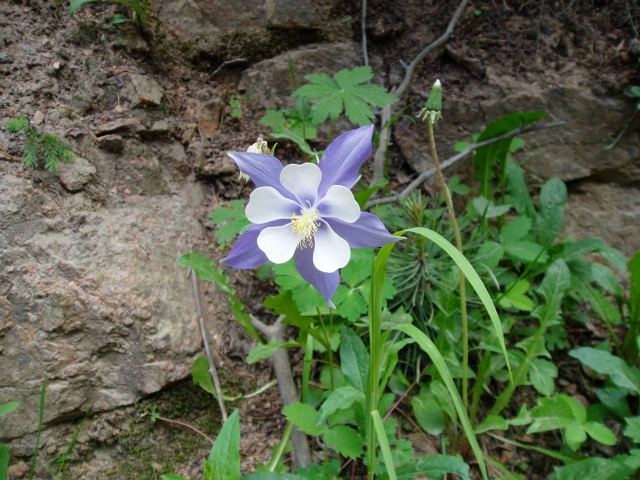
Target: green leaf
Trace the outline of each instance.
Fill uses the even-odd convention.
[[[615,387],[596,389],[596,394],[601,403],[616,417],[621,420],[632,415],[626,395],[626,391]]]
[[[133,22],[134,20],[124,15],[119,14],[110,19],[108,23],[111,26],[117,25],[130,22]]]
[[[627,389],[636,395],[640,392],[640,370],[634,367],[629,366],[620,358],[608,352],[588,347],[582,347],[571,351],[570,350],[569,355],[577,359],[596,372],[609,375],[612,382],[618,386]]]
[[[302,97],[308,100],[317,100],[312,113],[314,123],[321,124],[329,117],[334,121],[338,119],[344,108],[346,115],[352,124],[362,126],[370,124],[374,116],[371,109],[372,105],[383,107],[399,100],[384,88],[374,84],[359,85],[373,78],[372,69],[366,65],[362,67],[356,67],[352,70],[342,70],[334,75],[333,79],[324,73],[319,75],[310,74],[304,77],[311,83],[298,88],[292,95]]]
[[[532,409],[531,414],[532,421],[527,431],[528,434],[557,429],[563,429],[569,427],[576,419],[570,406],[559,394],[551,398],[542,397],[538,399],[538,405]]]
[[[532,311],[534,307],[533,301],[525,294],[528,292],[530,285],[526,280],[521,280],[511,287],[508,287],[507,292],[501,299],[499,303],[503,308],[514,308],[523,311]]]
[[[315,409],[308,405],[301,403],[294,403],[287,406],[283,409],[283,413],[288,420],[300,430],[312,436],[319,436],[324,434],[328,430],[325,424],[316,425],[315,420],[318,413]]]
[[[0,444],[0,479],[7,479],[8,477],[9,451],[8,444]]]
[[[527,241],[519,241],[512,244],[505,245],[505,252],[516,259],[529,264],[535,260],[539,263],[545,263],[548,259],[548,254],[544,251],[544,247],[535,242]]]
[[[536,218],[536,212],[535,207],[529,193],[527,183],[524,177],[524,170],[516,164],[511,158],[507,158],[505,171],[507,184],[513,204],[519,215],[526,216],[532,220]]]
[[[454,456],[438,455],[426,456],[396,468],[396,478],[399,480],[412,480],[415,476],[420,475],[432,478],[439,478],[448,473],[454,474],[465,480],[470,480],[469,473],[469,466],[460,459]],[[386,473],[379,476],[379,480],[390,480]]]
[[[326,421],[327,417],[337,410],[349,408],[354,402],[364,402],[365,398],[364,393],[350,386],[346,386],[334,390],[322,405],[318,414],[315,420],[317,425],[318,425]]]
[[[490,431],[495,430],[504,431],[508,430],[509,426],[506,420],[502,417],[498,415],[488,415],[483,422],[474,429],[474,433],[477,435]]]
[[[630,279],[631,284],[629,288],[631,311],[629,316],[637,321],[640,320],[640,253],[636,253],[631,260],[628,267],[631,274]]]
[[[636,417],[625,418],[626,426],[624,430],[624,435],[628,437],[633,440],[633,442],[637,444],[640,443],[640,417],[636,416]]]
[[[323,441],[330,445],[336,452],[346,457],[355,459],[361,456],[363,452],[362,447],[362,440],[359,434],[352,428],[345,426],[335,426],[325,433],[323,437]]]
[[[246,362],[249,364],[253,364],[261,360],[269,358],[276,353],[279,349],[285,346],[276,340],[272,339],[269,343],[265,344],[259,344],[250,351],[246,358]]]
[[[445,425],[445,418],[443,410],[435,398],[422,393],[412,398],[411,403],[417,422],[425,432],[436,436],[443,432]]]
[[[295,142],[303,153],[310,156],[315,156],[314,152],[309,145],[304,137],[300,134],[292,130],[287,129],[283,127],[276,127],[272,132],[272,137],[277,138],[286,138]]]
[[[72,0],[72,1],[69,7],[69,12],[70,16],[73,16],[76,10],[81,6],[87,3],[94,2],[98,0]]]
[[[513,138],[508,138],[480,148],[475,152],[474,161],[477,166],[477,175],[480,182],[480,194],[486,198],[493,198],[493,191],[491,182],[495,174],[494,170],[498,167],[500,171],[504,170]],[[536,121],[544,116],[546,112],[527,112],[525,113],[515,113],[490,122],[478,138],[476,142],[481,142],[501,135],[507,133]]]
[[[563,467],[555,467],[555,473],[554,480],[626,480],[634,472],[630,468],[616,461],[603,458],[589,458]]]
[[[555,391],[554,377],[555,379],[558,374],[557,367],[552,363],[546,360],[539,358],[535,358],[532,363],[529,373],[529,377],[532,384],[537,391],[542,394],[548,396],[552,395]]]
[[[372,195],[379,189],[384,186],[388,184],[388,180],[383,178],[378,180],[372,184],[369,188],[360,192],[354,194],[354,197],[361,209],[361,211],[365,209],[367,203]]]
[[[346,380],[348,385],[359,391],[364,392],[366,387],[369,370],[369,354],[363,342],[357,334],[350,328],[343,326],[341,330],[342,338],[340,348],[340,363],[342,367],[342,372]]]
[[[617,444],[617,438],[611,430],[601,423],[597,422],[586,422],[584,425],[585,430],[591,438],[600,443],[611,446]]]
[[[304,322],[303,321],[296,303],[293,300],[291,291],[285,290],[275,296],[268,296],[263,303],[264,307],[273,310],[274,315],[285,315],[283,323],[291,324],[305,330]]]
[[[397,480],[394,463],[389,443],[389,439],[385,431],[385,427],[378,411],[374,410],[370,413],[372,417],[377,437],[387,474],[390,480]],[[395,425],[394,430],[395,432]]]
[[[613,271],[608,267],[599,263],[593,263],[591,266],[594,280],[605,290],[614,295],[623,295],[623,289],[620,284],[620,280]]]
[[[193,383],[200,386],[204,390],[211,394],[217,398],[217,393],[215,387],[212,382],[211,375],[209,371],[209,365],[208,361],[205,357],[199,356],[194,363],[191,370]]]
[[[178,475],[169,474],[165,474],[160,476],[160,478],[163,480],[189,480],[184,477]]]
[[[279,127],[284,127],[286,120],[282,111],[280,110],[268,109],[265,115],[260,119],[260,123],[274,128]]]
[[[341,278],[352,288],[357,286],[371,276],[372,269],[374,258],[372,249],[368,248],[360,248],[358,249],[353,249],[351,255],[349,262],[341,271]]]
[[[1,417],[16,409],[19,405],[19,402],[13,401],[2,405],[0,405],[0,417]]]
[[[587,277],[578,275],[572,275],[572,289],[576,291],[581,298],[589,303],[592,308],[600,317],[604,321],[608,323],[619,323],[621,320],[620,311],[604,296],[603,292],[591,286],[590,283],[591,279]]]
[[[504,247],[496,242],[490,241],[486,241],[478,250],[473,259],[473,263],[482,266],[492,269],[496,268],[504,255]]]
[[[586,441],[587,437],[585,428],[578,420],[574,419],[563,431],[564,436],[567,446],[574,452],[580,449],[581,445]]]
[[[359,289],[351,289],[340,284],[332,300],[339,310],[340,315],[352,322],[358,320],[361,316],[367,312],[368,303],[362,294]]]
[[[512,244],[522,239],[530,231],[533,224],[532,220],[525,216],[518,216],[501,229],[500,234],[504,245]]]
[[[567,289],[569,288],[571,280],[570,272],[566,264],[562,259],[558,259],[549,267],[541,284],[539,290],[545,299],[545,303],[536,309],[533,313],[535,317],[548,326],[559,321],[561,313],[561,302]]]
[[[209,461],[213,463],[218,473],[220,479],[229,480],[239,480],[241,463],[239,451],[240,441],[239,412],[236,409],[228,418],[217,436],[215,443],[210,452]]]
[[[484,478],[487,478],[486,473],[486,469],[483,457],[461,399],[454,383],[450,372],[442,356],[434,343],[421,331],[412,325],[398,326],[398,330],[403,332],[415,340],[423,351],[428,354],[437,369],[451,396],[454,405],[458,414],[464,432],[475,455]],[[419,229],[410,229],[414,231]]]
[[[486,218],[493,218],[501,216],[507,213],[511,209],[511,205],[504,205],[496,206],[493,201],[488,200],[484,196],[480,196],[475,198],[471,201],[471,204],[475,210],[481,217]]]
[[[539,211],[535,222],[537,237],[537,242],[545,246],[550,246],[560,232],[564,216],[564,210],[567,199],[567,191],[566,186],[563,181],[557,178],[550,178],[543,186],[540,193]]]

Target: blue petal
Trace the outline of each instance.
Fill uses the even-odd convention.
[[[359,219],[353,223],[348,223],[332,218],[323,218],[323,220],[329,224],[336,234],[337,234],[348,242],[351,248],[380,247],[399,240],[403,237],[397,237],[390,234],[386,229],[381,221],[374,215],[368,212],[362,212]]]
[[[358,179],[360,166],[370,157],[372,151],[371,142],[374,127],[370,125],[346,132],[338,137],[327,147],[319,164],[320,169],[323,175],[318,194],[319,198],[323,197],[327,190],[334,185],[342,185],[350,189],[354,186]]]
[[[229,155],[236,163],[241,172],[249,176],[257,187],[269,186],[275,188],[280,194],[289,199],[296,200],[294,196],[282,186],[280,179],[280,174],[283,169],[282,165],[278,159],[270,155],[247,152],[228,152]]]
[[[240,269],[250,269],[258,267],[268,262],[268,258],[264,253],[257,245],[257,239],[261,231],[265,228],[286,224],[289,220],[280,220],[262,224],[254,224],[247,228],[240,236],[234,245],[230,253],[226,258],[222,259],[223,263],[229,266]]]
[[[306,248],[302,249],[298,248],[294,255],[294,260],[296,268],[302,277],[310,284],[317,289],[326,301],[329,308],[335,308],[335,305],[331,302],[331,298],[336,291],[340,281],[339,270],[332,273],[325,273],[320,271],[314,266],[313,259],[313,248]]]

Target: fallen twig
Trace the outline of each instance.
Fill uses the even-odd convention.
[[[367,0],[362,0],[362,8],[361,21],[362,37],[363,59],[364,65],[369,67],[368,50],[367,46],[366,27],[366,18]]]
[[[272,357],[272,363],[278,382],[281,398],[285,407],[290,404],[298,401],[298,394],[291,370],[288,354],[285,348],[279,348]],[[306,434],[294,427],[291,437],[291,441],[293,448],[297,466],[300,467],[306,467],[311,464],[311,456]],[[283,322],[285,315],[280,315],[274,324],[269,326],[264,323],[252,315],[250,315],[253,326],[265,336],[268,341],[275,340],[280,343],[285,343],[285,333],[287,326]]]
[[[411,81],[416,68],[424,59],[429,53],[443,45],[449,40],[455,27],[468,3],[468,0],[462,0],[450,21],[444,33],[436,40],[422,50],[413,60],[410,64],[405,66],[406,69],[404,78],[400,85],[390,91],[399,98],[403,94],[408,87]],[[389,123],[392,117],[392,113],[391,106],[387,106],[382,109],[381,116],[381,124],[382,128],[380,135],[379,146],[374,155],[372,184],[384,177],[385,153],[389,142],[390,134]]]
[[[211,350],[204,322],[196,274],[194,270],[190,268],[190,273],[195,300],[199,324],[207,358],[209,365],[209,371],[211,375],[216,392],[216,396],[219,404],[223,422],[226,422],[227,416],[223,395],[214,359]]]
[[[557,127],[567,125],[566,120],[545,125],[526,127],[521,127],[491,139],[471,145],[461,152],[449,158],[441,164],[442,169],[448,168],[474,151],[482,147],[516,135],[527,133],[534,131]],[[432,168],[423,172],[414,180],[399,194],[388,197],[377,199],[375,198],[367,202],[366,208],[373,206],[395,202],[409,195],[412,191],[429,178],[437,173],[436,168]]]
[[[0,155],[1,153],[4,158],[2,159],[7,159],[14,162],[21,162],[24,160],[23,159],[16,157],[10,154],[5,150],[1,148],[0,149]]]
[[[205,81],[207,81],[211,79],[216,75],[225,67],[229,65],[240,63],[244,63],[248,61],[244,58],[238,58],[234,59],[225,61],[208,76]]]

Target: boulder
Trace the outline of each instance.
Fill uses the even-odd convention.
[[[59,163],[58,168],[57,175],[64,188],[71,192],[76,192],[82,189],[91,179],[96,173],[96,167],[91,164],[85,159],[81,157],[75,157],[75,159],[68,163]]]

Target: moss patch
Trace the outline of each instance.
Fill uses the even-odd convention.
[[[118,443],[122,452],[122,460],[109,473],[107,479],[152,479],[160,477],[151,464],[161,464],[163,473],[169,473],[175,470],[176,465],[184,463],[204,449],[210,448],[210,442],[188,428],[158,420],[154,424],[149,416],[141,417],[143,413],[152,411],[155,405],[161,417],[178,420],[190,424],[213,438],[221,427],[219,407],[215,398],[188,380],[141,401],[135,405],[135,414],[131,420],[129,428],[118,435]]]

